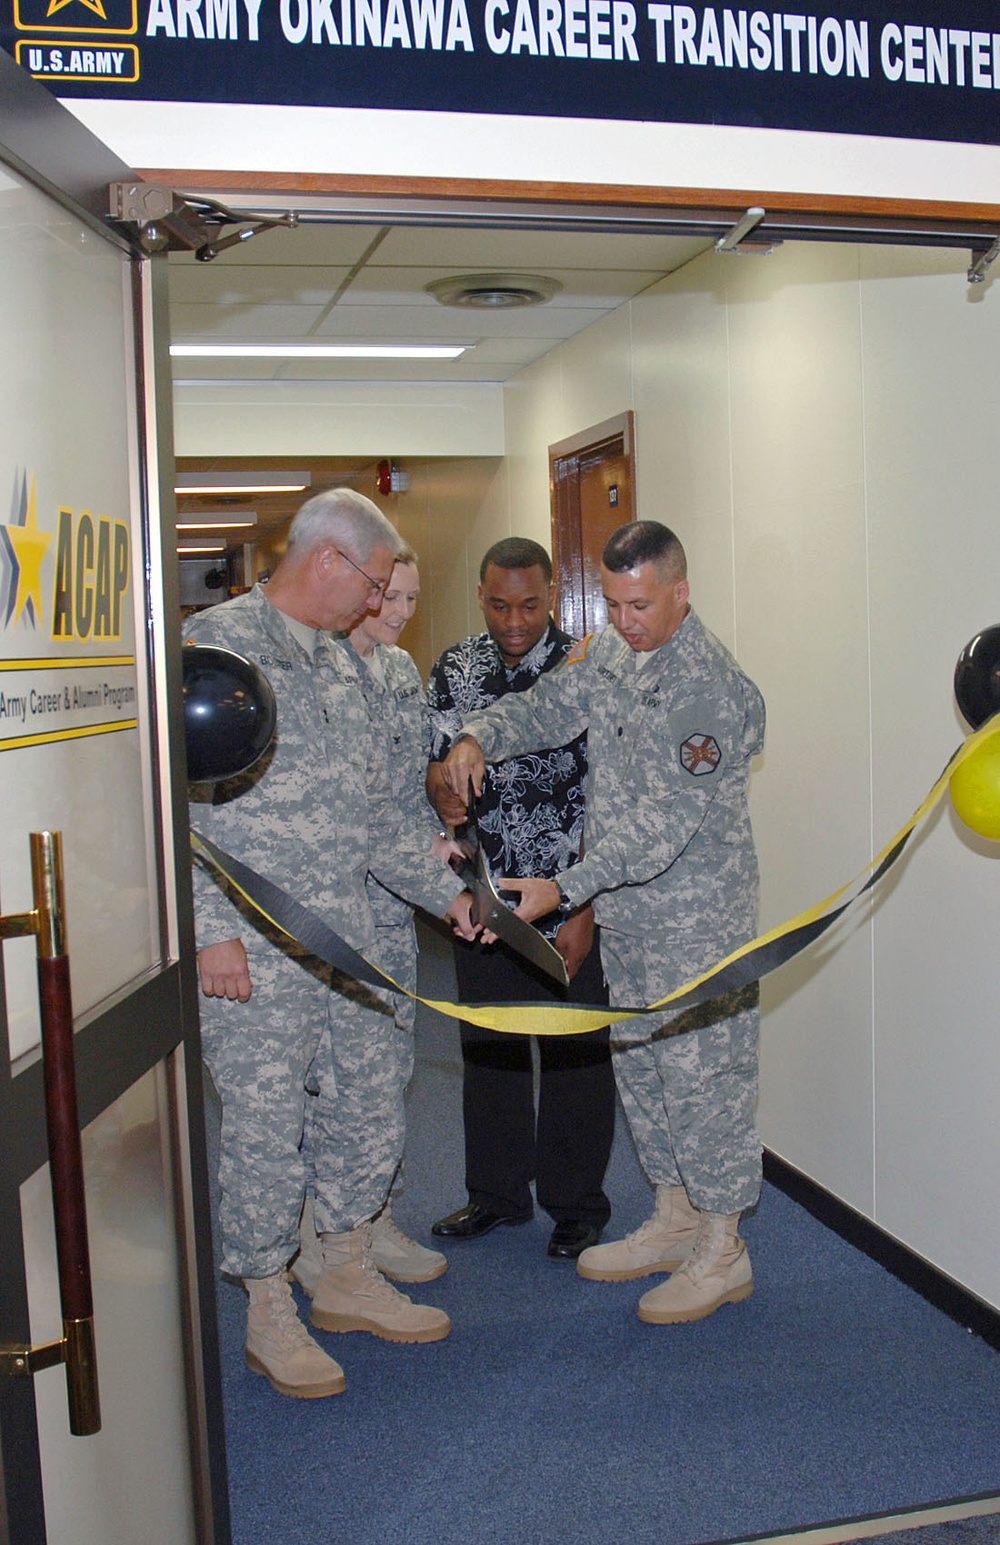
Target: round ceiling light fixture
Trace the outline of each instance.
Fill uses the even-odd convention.
[[[426,290],[442,305],[453,307],[489,310],[522,308],[546,303],[563,288],[560,282],[545,276],[521,273],[480,273],[459,275],[435,281],[426,286]]]

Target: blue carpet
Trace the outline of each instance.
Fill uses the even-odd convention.
[[[446,1342],[399,1347],[362,1334],[317,1336],[348,1374],[347,1394],[322,1401],[285,1400],[244,1366],[245,1299],[241,1288],[221,1282],[218,1297],[235,1545],[351,1543],[357,1545],[699,1545],[914,1509],[1000,1491],[1000,1356],[770,1186],[743,1227],[756,1272],[754,1297],[697,1325],[645,1327],[633,1311],[648,1282],[594,1285],[545,1257],[549,1218],[449,1247],[450,1272],[415,1293],[448,1311],[455,1328]],[[457,1025],[422,1010],[418,1022],[418,1067],[410,1093],[406,1190],[394,1209],[399,1223],[428,1244],[430,1221],[464,1202]],[[634,1227],[650,1212],[650,1197],[621,1117],[607,1185],[615,1209],[608,1238]],[[1000,1523],[987,1519],[970,1526],[944,1525],[888,1538],[920,1545],[1000,1539]],[[422,929],[422,992],[452,996],[447,946]]]

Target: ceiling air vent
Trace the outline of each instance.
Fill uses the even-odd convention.
[[[425,287],[441,305],[453,307],[490,310],[519,308],[544,304],[563,288],[555,279],[533,274],[515,273],[484,273],[459,275],[435,281]]]

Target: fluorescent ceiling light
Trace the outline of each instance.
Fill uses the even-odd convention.
[[[216,531],[222,529],[236,529],[253,527],[257,522],[257,512],[222,508],[200,510],[196,512],[186,512],[178,515],[176,525],[177,531],[192,530]]]
[[[307,359],[328,358],[453,360],[474,345],[468,344],[444,345],[334,345],[312,344],[295,345],[217,344],[171,344],[170,354],[179,357]]]
[[[175,494],[182,496],[235,494],[242,495],[299,492],[311,486],[311,473],[303,471],[262,472],[258,471],[179,472],[175,477]],[[243,512],[234,511],[227,517],[242,516]]]
[[[226,530],[249,529],[255,522],[247,521],[226,522],[222,521],[212,521],[210,522],[178,522],[176,528],[178,532],[196,532],[200,531],[211,532]]]
[[[224,542],[218,543],[181,543],[178,547],[178,556],[185,556],[223,553],[227,550]]]

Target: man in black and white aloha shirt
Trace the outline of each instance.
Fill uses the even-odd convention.
[[[433,1225],[435,1236],[456,1239],[476,1239],[500,1224],[525,1223],[534,1215],[530,1183],[534,1178],[538,1203],[556,1222],[547,1250],[550,1258],[573,1260],[598,1238],[611,1210],[602,1186],[613,1135],[615,1094],[606,1029],[581,1035],[538,1038],[540,1070],[537,1117],[534,1104],[531,1037],[461,1023],[467,1205]],[[491,546],[481,564],[479,598],[488,629],[446,650],[433,669],[428,694],[434,729],[433,755],[443,759],[460,730],[463,716],[531,686],[540,675],[560,665],[574,642],[551,621],[552,569],[546,550],[533,541],[514,537]],[[495,877],[559,874],[580,859],[587,764],[585,735],[570,744],[511,759],[490,767],[477,811],[480,841]],[[568,995],[501,943],[455,947],[459,1001],[472,1004],[555,1000],[604,1004],[607,1000],[591,908],[586,906],[569,913],[560,908],[537,923],[565,957],[571,980]],[[468,810],[445,785],[436,759],[428,770],[428,793],[443,822],[461,829]]]

